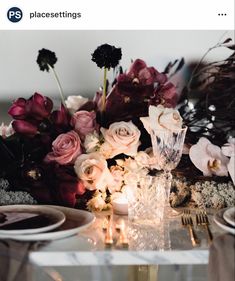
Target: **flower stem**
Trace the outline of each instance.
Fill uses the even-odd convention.
[[[50,66],[52,65],[48,64],[49,69],[51,70],[54,75],[54,77],[56,81],[57,85],[59,89],[61,100],[62,103],[66,108],[65,101],[62,87],[59,80],[58,76],[54,68]]]
[[[104,67],[104,71],[103,86],[103,91],[102,100],[102,104],[101,111],[102,113],[105,112],[106,104],[106,94],[107,78],[107,69],[108,68]]]

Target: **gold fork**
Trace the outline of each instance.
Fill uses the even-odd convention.
[[[209,244],[210,243],[212,242],[213,238],[213,236],[209,227],[209,221],[206,211],[202,211],[196,214],[196,221],[197,225],[205,227],[207,234]]]
[[[109,215],[104,219],[103,224],[103,226],[102,227],[105,234],[104,242],[105,242],[106,247],[109,247],[113,245],[113,236],[112,223],[112,219],[110,215]]]
[[[126,227],[125,223],[123,219],[119,219],[116,224],[116,228],[115,226],[117,232],[119,233],[119,237],[117,243],[118,244],[122,245],[123,248],[128,248],[128,239],[126,233]]]
[[[183,226],[188,228],[189,233],[193,247],[200,245],[200,242],[194,230],[193,226],[193,222],[192,218],[190,214],[190,210],[185,210],[184,209],[183,214],[181,217],[181,221]]]

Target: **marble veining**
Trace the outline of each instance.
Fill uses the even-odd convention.
[[[59,240],[55,240],[45,244],[37,250],[30,252],[29,257],[30,261],[35,264],[41,266],[95,266],[104,265],[108,266],[115,265],[141,265],[160,264],[164,265],[171,264],[207,264],[209,255],[208,244],[206,238],[206,232],[196,227],[195,229],[202,242],[200,247],[193,248],[187,230],[182,227],[180,221],[179,217],[171,221],[167,221],[163,224],[155,227],[151,226],[150,227],[130,226],[126,229],[129,233],[128,237],[129,241],[129,249],[120,249],[115,246],[118,236],[114,228],[114,246],[110,249],[105,248],[104,241],[104,234],[102,228],[102,222],[106,214],[97,214],[97,220],[89,228],[74,236]],[[221,233],[220,229],[214,224],[212,218],[210,218],[212,224],[211,228],[215,236]],[[114,216],[114,226],[116,220],[120,218],[119,216]],[[127,217],[122,217],[125,221],[128,225]]]

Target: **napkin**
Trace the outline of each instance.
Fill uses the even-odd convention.
[[[214,239],[212,244],[210,248],[209,258],[208,273],[208,280],[211,281],[233,281],[235,278],[235,236],[234,236],[230,234],[224,234]]]
[[[30,265],[28,259],[28,255],[29,251],[34,250],[42,243],[36,242],[19,242],[11,240],[0,240],[0,281],[27,281],[31,280],[30,275],[32,272],[32,265]]]

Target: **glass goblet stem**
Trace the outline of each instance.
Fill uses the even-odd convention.
[[[165,203],[166,207],[171,207],[170,204],[170,200],[169,202],[170,197],[170,193],[172,180],[172,175],[170,170],[164,170],[163,176],[165,188],[166,199]]]

